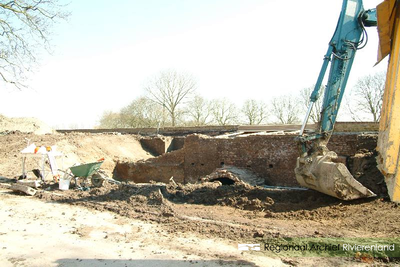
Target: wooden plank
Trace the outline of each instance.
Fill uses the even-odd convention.
[[[39,180],[18,180],[17,183],[23,185],[34,188],[37,188],[41,186],[42,182]]]
[[[11,190],[16,191],[24,192],[25,194],[30,195],[32,196],[36,194],[37,190],[34,189],[28,186],[27,186],[20,184],[12,184],[10,188]]]

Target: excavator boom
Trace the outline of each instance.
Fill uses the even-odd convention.
[[[301,185],[344,200],[375,196],[374,193],[355,180],[344,164],[335,162],[337,155],[333,152],[328,150],[326,146],[333,131],[337,115],[354,58],[357,50],[363,47],[364,26],[378,26],[379,40],[378,63],[390,54],[380,119],[377,149],[378,153],[377,166],[385,178],[389,196],[392,201],[400,203],[400,0],[386,0],[378,5],[376,9],[364,10],[362,4],[362,0],[344,0],[338,24],[334,35],[331,41],[314,90],[310,98],[310,105],[298,138],[300,154],[295,171],[297,180]],[[317,100],[323,79],[329,64],[331,65],[328,81],[325,91],[318,132],[310,134],[303,134],[313,104]]]
[[[335,162],[337,157],[336,153],[328,150],[326,146],[332,134],[346,85],[357,50],[365,46],[367,36],[365,32],[365,27],[370,26],[376,26],[377,22],[375,9],[368,10],[364,10],[362,0],[344,0],[341,12],[335,32],[331,40],[314,90],[310,98],[310,105],[298,139],[300,154],[295,171],[297,180],[301,185],[344,200],[349,200],[358,198],[375,196],[374,193],[355,180],[347,168],[344,164]],[[327,84],[325,88],[320,121],[318,131],[311,134],[304,134],[304,130],[308,119],[309,113],[318,97],[320,88],[329,64],[330,68]]]

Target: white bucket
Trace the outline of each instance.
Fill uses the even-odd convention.
[[[70,180],[71,179],[62,179],[62,177],[59,181],[59,189],[62,190],[69,190]]]

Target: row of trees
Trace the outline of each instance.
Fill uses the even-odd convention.
[[[311,88],[302,89],[298,95],[288,95],[274,98],[268,104],[252,99],[246,100],[240,108],[227,99],[220,99],[208,100],[196,94],[197,82],[191,75],[170,70],[163,72],[149,80],[145,88],[145,95],[136,99],[116,113],[112,112],[104,112],[100,122],[100,127],[146,127],[188,125],[200,125],[213,124],[222,125],[238,123],[249,124],[278,123],[287,124],[298,123],[302,118],[308,105]],[[34,0],[17,1],[13,0],[5,1],[0,0],[0,11],[2,19],[0,21],[0,79],[19,88],[23,87],[27,73],[33,68],[42,49],[50,51],[49,37],[54,24],[67,18],[69,14],[65,9],[65,5],[59,3],[59,0],[48,0],[44,1]],[[378,73],[361,78],[357,83],[350,94],[346,95],[347,108],[342,108],[341,113],[346,110],[353,120],[366,120],[379,121],[385,80],[385,73]],[[321,100],[314,107],[310,117],[310,121],[317,122],[319,119]]]
[[[273,98],[269,104],[259,100],[251,99],[246,100],[240,108],[226,98],[209,100],[196,94],[197,84],[193,76],[186,73],[180,73],[174,70],[169,70],[160,73],[150,79],[145,86],[145,95],[135,99],[128,105],[117,112],[106,111],[101,118],[99,128],[149,127],[218,125],[241,124],[253,125],[270,123],[283,124],[293,124],[301,122],[309,104],[309,97],[312,91],[312,87],[301,90],[298,95],[286,95]],[[379,73],[364,77],[357,82],[346,106],[349,113],[354,120],[360,120],[361,114],[370,116],[373,121],[378,121],[384,87],[385,73]],[[314,106],[310,116],[310,121],[315,123],[319,121],[322,98],[321,96]]]
[[[122,128],[131,127],[135,128],[148,127],[181,126],[225,125],[240,123],[249,124],[259,124],[267,122],[268,112],[265,104],[260,101],[251,100],[247,100],[241,109],[225,98],[219,99],[208,100],[196,94],[192,99],[180,107],[172,108],[165,105],[159,105],[147,97],[142,96],[132,101],[128,106],[124,107],[118,112],[105,111],[101,119],[99,128]]]
[[[101,118],[99,127],[104,128],[145,127],[184,126],[225,125],[241,123],[251,125],[272,122],[271,118],[276,117],[276,121],[282,123],[296,123],[299,121],[297,108],[295,99],[289,109],[288,109],[283,99],[274,99],[273,104],[270,109],[264,102],[252,99],[246,100],[241,108],[239,107],[226,98],[209,100],[202,97],[196,93],[197,85],[196,80],[190,74],[184,73],[179,73],[173,70],[169,70],[160,73],[150,79],[145,86],[145,96],[138,97],[127,106],[122,108],[118,113],[106,111]],[[270,114],[278,114],[273,116]]]
[[[290,124],[299,122],[308,105],[311,88],[304,89],[296,96],[290,95],[273,98],[268,105],[263,102],[252,99],[246,100],[242,107],[238,107],[227,99],[221,99],[207,100],[196,94],[197,82],[191,75],[170,70],[163,72],[149,80],[145,87],[146,95],[136,99],[129,105],[123,108],[117,113],[105,112],[100,121],[100,127],[145,127],[187,125],[199,125],[214,124],[223,125],[237,123],[251,124],[276,123]],[[2,19],[0,21],[0,80],[14,85],[18,88],[22,87],[27,74],[35,64],[41,47],[50,50],[49,39],[52,26],[61,20],[66,19],[69,15],[64,6],[57,0],[48,0],[44,1],[34,0],[14,1],[0,1],[0,11]],[[385,73],[378,73],[361,78],[354,87],[351,94],[347,94],[347,111],[353,120],[371,120],[375,122],[379,121],[385,80]],[[321,100],[314,107],[310,119],[316,123],[319,119]]]

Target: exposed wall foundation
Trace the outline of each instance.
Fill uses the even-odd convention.
[[[156,181],[168,183],[172,177],[176,183],[195,183],[218,170],[228,166],[232,166],[244,172],[248,171],[268,185],[297,186],[294,171],[298,154],[298,148],[295,140],[296,134],[271,134],[257,134],[250,134],[212,137],[198,134],[193,134],[186,137],[166,138],[162,137],[146,138],[142,140],[142,146],[157,157],[145,161],[133,162],[120,161],[116,163],[115,173],[116,177],[125,180],[130,180],[136,182],[143,182]],[[339,160],[346,164],[352,172],[359,171],[359,167],[354,160],[356,154],[365,151],[373,151],[376,146],[377,134],[345,133],[336,133],[331,138],[328,148],[338,154]]]

